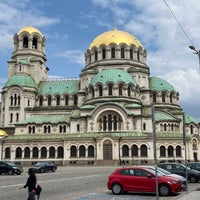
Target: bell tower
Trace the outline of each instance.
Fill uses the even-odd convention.
[[[39,30],[34,27],[30,25],[21,29],[18,33],[15,34],[13,39],[14,43],[14,50],[10,61],[8,61],[8,79],[17,74],[26,74],[32,77],[36,84],[37,84],[41,81],[47,79],[48,75],[48,68],[46,65],[45,45],[46,41],[45,37]]]

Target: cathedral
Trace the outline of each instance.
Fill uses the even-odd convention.
[[[71,79],[53,80],[48,78],[49,69],[46,64],[47,59],[45,52],[46,38],[40,30],[30,25],[19,30],[13,37],[14,50],[8,63],[8,79],[1,91],[0,116],[0,142],[1,160],[8,160],[25,165],[30,165],[39,161],[52,161],[59,165],[111,165],[124,164],[129,165],[154,164],[156,158],[158,162],[174,162],[196,161],[200,160],[200,155],[198,151],[200,147],[200,126],[195,118],[184,112],[179,102],[179,92],[166,80],[150,76],[150,68],[146,65],[147,52],[139,40],[132,34],[115,28],[109,31],[102,33],[92,40],[85,52],[85,65],[77,79]]]

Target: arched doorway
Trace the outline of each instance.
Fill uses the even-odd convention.
[[[104,140],[103,147],[103,159],[106,160],[112,160],[113,159],[112,152],[112,142],[110,140],[106,140],[105,142]]]

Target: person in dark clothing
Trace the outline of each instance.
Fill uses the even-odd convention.
[[[28,186],[28,199],[26,200],[35,200],[36,190],[37,179],[35,174],[34,170],[30,169],[28,171],[29,176],[26,183],[22,188],[27,188]]]

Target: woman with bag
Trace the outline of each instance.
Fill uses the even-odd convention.
[[[28,187],[28,199],[26,200],[35,200],[36,190],[37,179],[35,174],[34,170],[30,169],[28,171],[29,176],[26,183],[22,188],[24,188]]]

